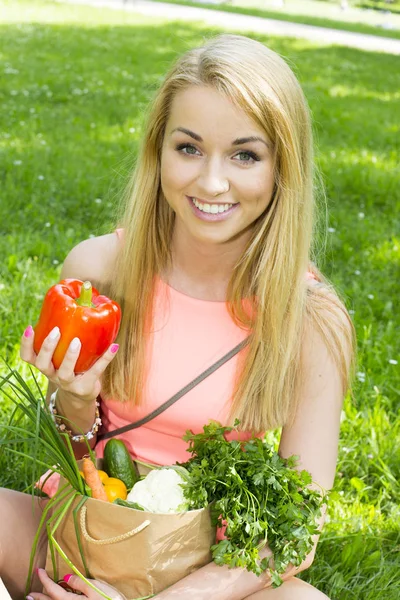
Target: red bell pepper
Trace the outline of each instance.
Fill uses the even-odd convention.
[[[83,282],[76,279],[64,279],[49,289],[45,297],[38,322],[34,328],[34,351],[38,353],[44,340],[54,327],[58,326],[61,335],[52,360],[55,369],[59,368],[73,338],[78,337],[81,342],[80,354],[74,369],[75,374],[87,371],[115,340],[117,336],[121,320],[121,309],[117,303],[102,295],[93,287],[89,281]]]

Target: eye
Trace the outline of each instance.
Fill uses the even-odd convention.
[[[239,156],[246,157],[243,159],[239,162],[250,163],[253,161],[260,161],[260,160],[259,156],[255,153],[251,151],[241,151],[235,156]]]
[[[176,150],[179,151],[183,154],[190,155],[194,155],[194,154],[197,150],[195,146],[191,144],[187,143],[182,143],[176,146]],[[187,152],[182,152],[185,149],[190,150]]]
[[[239,161],[239,162],[251,164],[251,163],[256,161],[260,161],[260,157],[254,152],[250,151],[241,151],[235,155],[243,157]],[[188,143],[181,143],[176,146],[176,150],[182,154],[195,156],[198,149],[192,144]]]

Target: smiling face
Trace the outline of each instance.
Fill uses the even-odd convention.
[[[272,146],[265,132],[243,111],[239,109],[227,98],[210,87],[191,86],[175,96],[166,127],[161,156],[161,185],[165,198],[176,214],[174,235],[180,232],[198,241],[216,244],[237,240],[248,241],[254,223],[270,204],[274,187],[273,158]]]

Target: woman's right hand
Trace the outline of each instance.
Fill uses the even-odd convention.
[[[45,339],[37,355],[33,349],[34,333],[33,327],[29,326],[25,331],[21,339],[20,356],[22,360],[34,366],[46,376],[56,387],[76,396],[84,402],[90,402],[96,399],[101,390],[101,376],[116,354],[119,344],[112,344],[109,348],[87,372],[75,375],[74,368],[80,354],[81,343],[78,337],[73,339],[58,370],[55,369],[52,360],[54,352],[60,339],[60,329],[56,326]]]

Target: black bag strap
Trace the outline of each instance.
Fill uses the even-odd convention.
[[[108,432],[101,434],[97,436],[97,441],[108,439],[120,434],[139,427],[153,419],[159,415],[172,405],[179,399],[233,357],[243,348],[249,343],[250,336],[249,336],[215,363],[212,365],[163,404],[146,416],[135,422]]]

